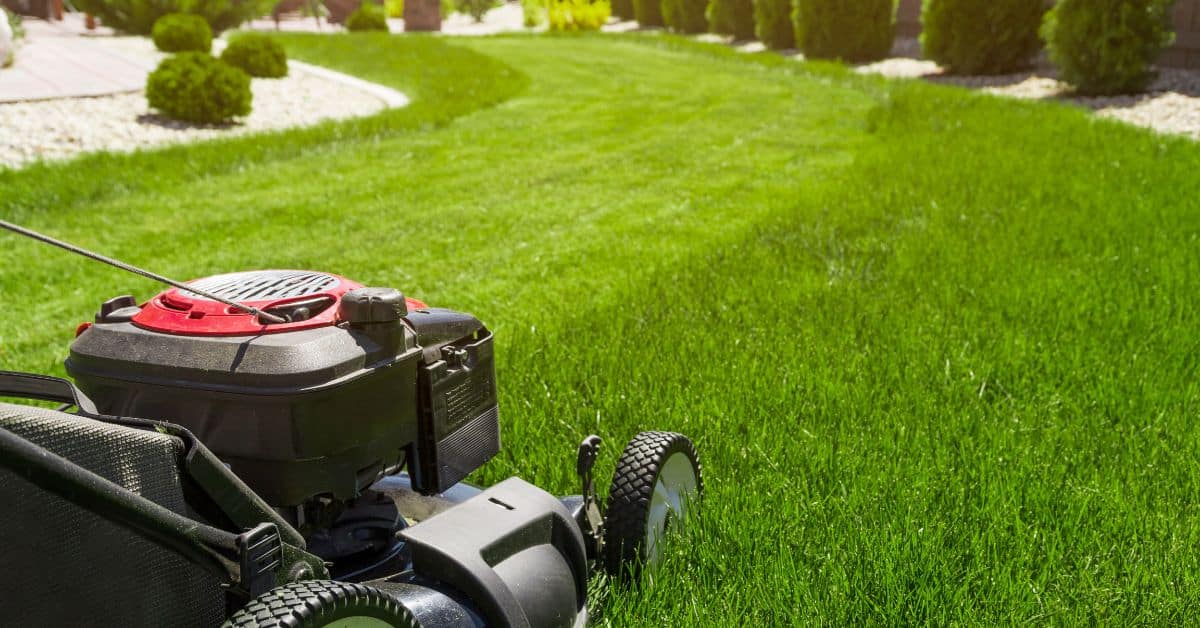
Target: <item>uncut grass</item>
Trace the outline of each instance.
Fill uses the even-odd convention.
[[[881,81],[656,38],[495,38],[457,44],[503,63],[489,67],[529,80],[492,109],[469,108],[448,126],[320,145],[309,158],[276,158],[34,215],[4,206],[45,228],[180,276],[272,265],[329,269],[476,313],[497,330],[506,450],[476,477],[485,483],[515,473],[554,491],[571,491],[572,445],[590,431],[607,438],[600,469],[611,469],[623,440],[637,429],[666,428],[687,432],[700,443],[708,490],[703,517],[684,543],[676,544],[652,588],[621,590],[598,583],[597,620],[615,625],[799,623],[1182,621],[1196,613],[1197,475],[1197,294],[1200,254],[1196,148],[1059,107],[1009,102],[938,87]],[[2,367],[58,372],[70,328],[102,298],[131,288],[148,295],[154,287],[9,239],[10,263],[0,273],[9,310],[0,325]],[[285,38],[291,54],[399,85],[408,70],[363,60],[346,38]],[[182,150],[122,162],[131,169],[186,165],[190,153]],[[408,44],[398,38],[379,43],[398,56]]]

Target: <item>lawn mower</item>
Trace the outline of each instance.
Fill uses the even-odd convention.
[[[581,626],[587,622],[587,583],[593,566],[621,581],[660,561],[666,534],[682,527],[703,490],[697,454],[689,438],[670,432],[642,432],[629,442],[618,462],[605,508],[597,495],[592,474],[601,439],[590,435],[574,450],[581,494],[558,498],[516,477],[484,489],[463,481],[500,450],[500,432],[492,332],[476,318],[324,272],[273,270],[230,273],[181,283],[2,221],[0,227],[163,282],[171,287],[144,302],[122,295],[103,302],[92,320],[79,326],[64,366],[72,379],[0,371],[0,397],[47,401],[59,408],[0,403],[0,486],[6,565],[0,616],[27,626],[351,626],[512,627]]]

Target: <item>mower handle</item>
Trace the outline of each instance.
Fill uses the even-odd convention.
[[[65,379],[49,376],[0,370],[0,397],[12,397],[57,402],[77,407],[85,414],[96,415],[98,411],[94,403],[71,382]]]

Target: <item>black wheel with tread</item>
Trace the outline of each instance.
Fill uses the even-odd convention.
[[[695,448],[690,439],[679,433],[650,431],[640,433],[628,443],[618,463],[610,489],[605,520],[604,566],[609,573],[618,576],[635,576],[644,565],[656,565],[661,559],[663,538],[686,519],[688,511],[701,496],[703,489],[701,468]]]
[[[380,590],[365,585],[324,580],[312,580],[288,584],[274,589],[253,600],[229,619],[222,628],[381,628],[385,627],[416,628],[420,625],[406,607]]]

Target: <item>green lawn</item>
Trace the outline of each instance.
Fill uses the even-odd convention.
[[[703,458],[707,491],[703,515],[687,538],[674,546],[653,587],[621,591],[596,582],[596,619],[615,625],[770,625],[800,623],[1176,623],[1196,616],[1200,603],[1200,149],[1190,141],[1163,138],[1058,105],[1013,102],[943,87],[859,77],[843,70],[653,36],[440,38],[370,36],[282,37],[291,55],[395,86],[415,98],[410,108],[310,130],[128,156],[98,155],[69,164],[0,172],[0,215],[179,278],[258,267],[311,267],[399,288],[433,303],[474,312],[497,331],[505,451],[475,477],[487,483],[515,473],[554,492],[574,492],[573,446],[591,431],[607,439],[599,469],[608,474],[624,441],[639,429],[672,429],[695,437]],[[11,237],[2,237],[0,368],[60,373],[72,329],[111,294],[152,295],[154,284]]]

